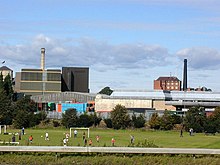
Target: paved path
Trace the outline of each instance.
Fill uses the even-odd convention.
[[[185,148],[147,148],[127,147],[77,147],[69,146],[65,147],[61,146],[0,146],[0,152],[46,152],[65,153],[127,153],[136,154],[140,153],[153,154],[196,154],[194,155],[200,154],[205,155],[209,154],[214,155],[219,155],[220,153],[220,149],[205,149]]]

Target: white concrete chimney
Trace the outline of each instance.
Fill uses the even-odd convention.
[[[45,48],[41,48],[41,68],[44,72],[45,68]]]

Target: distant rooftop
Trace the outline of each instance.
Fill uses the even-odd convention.
[[[1,68],[0,66],[0,70],[8,70],[13,71],[11,69],[6,66],[2,66]]]
[[[160,77],[156,80],[159,81],[180,81],[177,77],[171,76],[169,77]]]

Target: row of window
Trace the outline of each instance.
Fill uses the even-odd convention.
[[[178,89],[177,85],[176,87],[171,86],[170,88],[168,85],[167,89]]]

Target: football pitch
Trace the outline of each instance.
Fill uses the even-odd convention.
[[[182,138],[179,131],[158,131],[137,129],[133,130],[129,129],[130,130],[124,130],[102,129],[90,128],[90,136],[88,139],[87,135],[88,135],[86,130],[78,130],[77,136],[75,139],[72,132],[72,137],[69,137],[67,145],[70,146],[84,146],[83,133],[84,131],[86,134],[87,141],[92,140],[92,146],[101,147],[105,147],[112,146],[111,139],[114,138],[115,140],[115,146],[122,147],[120,146],[126,147],[131,145],[130,142],[131,136],[134,136],[134,142],[133,146],[138,146],[145,141],[149,142],[156,145],[157,147],[168,148],[201,148],[220,149],[220,134],[206,136],[204,133],[195,133],[194,136],[190,136],[188,132],[184,132]],[[66,136],[66,134],[70,134],[69,129],[54,128],[52,129],[25,129],[25,134],[21,136],[21,140],[19,140],[18,134],[22,130],[11,129],[7,129],[8,135],[0,134],[0,142],[8,142],[12,141],[13,134],[15,134],[16,142],[19,142],[19,145],[49,146],[63,146],[63,140]],[[32,134],[33,138],[33,142],[31,144],[28,139]],[[45,135],[47,131],[49,135],[49,140],[45,140]],[[97,134],[100,138],[99,142],[96,141]]]

